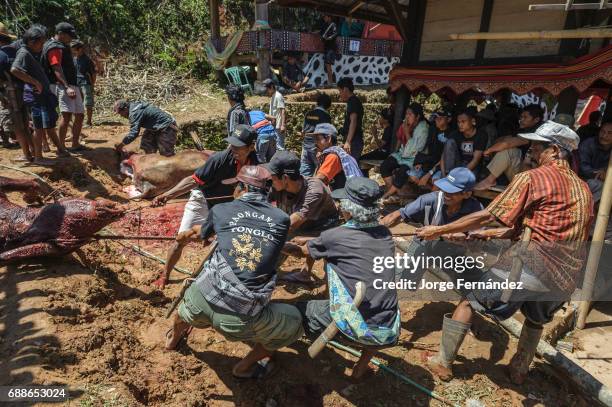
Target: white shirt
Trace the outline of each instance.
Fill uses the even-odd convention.
[[[281,124],[281,114],[280,110],[285,108],[285,103],[283,95],[277,90],[272,97],[270,103],[269,114],[274,117],[275,117],[276,121],[275,127],[280,130]]]

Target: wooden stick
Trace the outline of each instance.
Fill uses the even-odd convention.
[[[308,353],[311,358],[315,358],[327,344],[338,332],[338,328],[336,322],[332,321],[326,328],[317,338],[311,345],[308,349]],[[356,293],[353,302],[356,307],[360,305],[365,295],[365,284],[361,281],[355,284]]]
[[[538,40],[561,39],[603,38],[612,38],[612,29],[604,28],[586,29],[564,30],[540,31],[512,32],[490,32],[458,33],[450,34],[449,37],[452,40]]]
[[[513,259],[512,263],[512,267],[509,276],[509,282],[515,282],[519,281],[522,271],[523,263],[522,259],[520,255],[516,255]],[[520,243],[522,250],[522,246],[528,244],[531,238],[531,229],[527,226],[525,227]],[[514,290],[509,288],[503,291],[500,301],[506,304],[509,300]]]
[[[594,232],[585,270],[585,275],[582,287],[583,292],[576,327],[579,329],[583,329],[585,325],[587,316],[592,302],[591,298],[593,295],[595,282],[597,275],[597,271],[603,247],[606,232],[609,221],[610,213],[612,205],[612,156],[611,154],[608,164],[605,181],[602,190],[602,194],[599,206]]]

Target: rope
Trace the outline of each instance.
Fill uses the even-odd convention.
[[[405,375],[390,368],[377,359],[373,358],[372,357],[371,362],[382,370],[396,377],[402,381],[414,387],[429,396],[447,405],[455,407],[460,407],[458,404],[454,404],[441,396],[437,393],[429,389],[414,381]],[[332,340],[327,343],[336,348],[347,352],[356,357],[361,357],[361,352]]]

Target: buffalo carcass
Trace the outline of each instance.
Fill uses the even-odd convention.
[[[0,263],[15,261],[42,256],[61,256],[69,253],[89,242],[94,234],[104,227],[120,218],[124,212],[124,208],[110,201],[102,199],[93,200],[78,198],[65,198],[39,208],[29,207],[22,207],[9,201],[5,193],[11,191],[23,191],[26,195],[26,199],[35,197],[40,184],[30,180],[20,180],[0,177]]]
[[[125,188],[124,190],[131,199],[142,198],[152,198],[165,192],[170,189],[182,179],[192,174],[196,169],[204,164],[213,151],[203,151],[188,150],[180,152],[173,156],[167,157],[156,154],[135,154],[122,161],[121,166],[121,172],[127,176],[132,178],[133,185]]]

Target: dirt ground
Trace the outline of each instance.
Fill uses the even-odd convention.
[[[137,244],[162,258],[169,243],[121,242],[103,241],[83,247],[82,252],[59,259],[26,262],[0,268],[0,385],[33,384],[66,384],[74,400],[70,405],[91,406],[151,405],[156,406],[352,406],[437,406],[441,404],[394,377],[380,371],[362,382],[353,382],[348,375],[355,358],[342,351],[327,349],[314,361],[307,356],[307,341],[300,341],[278,353],[281,370],[274,376],[261,382],[238,381],[232,378],[231,368],[249,349],[247,344],[229,342],[211,329],[195,330],[177,352],[163,351],[162,343],[170,322],[163,317],[167,307],[178,292],[183,275],[174,271],[171,285],[162,293],[150,285],[162,268],[159,264],[137,255],[128,246]],[[505,374],[505,366],[516,347],[516,341],[489,321],[477,319],[461,350],[455,368],[456,378],[449,383],[437,382],[420,364],[422,351],[437,350],[443,314],[452,311],[454,303],[406,302],[401,303],[402,333],[399,345],[380,353],[379,357],[386,365],[460,405],[465,405],[466,399],[476,399],[488,406],[568,406],[583,405],[570,386],[539,361],[526,383],[519,387],[511,385]],[[58,165],[49,168],[20,167],[40,175],[66,195],[77,195],[89,198],[102,197],[129,204],[121,188],[128,184],[118,173],[118,160],[111,146],[128,130],[123,123],[108,123],[85,131],[87,145],[95,149],[71,158],[58,160]],[[178,224],[177,219],[144,209],[137,218],[137,210],[109,228],[122,232],[171,235]],[[274,294],[276,299],[289,302],[324,297],[324,285],[320,282],[312,287],[281,283]],[[191,270],[199,264],[207,249],[192,243],[178,266]],[[0,164],[11,165],[18,152],[0,149]],[[1,175],[24,178],[28,175],[0,167]],[[315,272],[322,278],[321,264],[317,263]],[[299,267],[296,261],[287,264],[288,269]],[[180,206],[169,213],[180,213]],[[12,199],[19,201],[18,195],[11,194]]]

